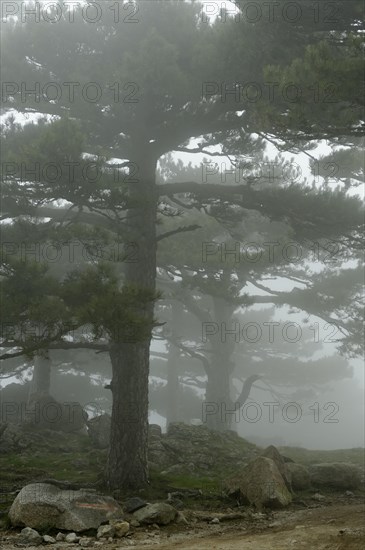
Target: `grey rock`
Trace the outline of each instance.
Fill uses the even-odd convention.
[[[189,523],[184,514],[180,511],[178,511],[175,521],[177,524],[181,524],[188,525]]]
[[[174,521],[177,515],[177,510],[168,504],[164,503],[157,503],[153,504],[148,504],[144,507],[134,513],[134,516],[137,521],[143,524],[151,524],[155,523],[159,525],[166,525]]]
[[[268,446],[263,452],[261,456],[263,456],[272,459],[275,463],[280,473],[284,480],[287,487],[290,492],[292,491],[292,483],[291,474],[289,469],[283,458],[280,454],[276,447],[272,445]]]
[[[19,537],[19,543],[25,545],[30,545],[37,546],[41,544],[43,540],[43,537],[35,530],[29,527],[26,527],[21,530]]]
[[[318,501],[322,501],[326,500],[326,497],[325,496],[320,494],[321,493],[315,493],[312,497],[312,499]]]
[[[220,522],[220,520],[219,519],[215,517],[216,518],[214,518],[208,523],[213,524],[219,524]]]
[[[72,533],[68,533],[65,537],[65,542],[68,543],[75,543],[79,541],[80,539],[81,538],[77,536],[75,532],[70,532]]]
[[[56,539],[53,537],[48,535],[44,535],[43,538],[43,540],[45,543],[52,544],[56,543]]]
[[[50,527],[77,532],[93,528],[97,529],[101,524],[111,519],[121,518],[122,510],[118,503],[111,497],[84,490],[73,491],[60,489],[53,485],[45,483],[35,483],[24,486],[15,499],[9,511],[9,518],[14,526],[26,525],[35,528]]]
[[[98,528],[97,533],[97,539],[100,539],[104,537],[113,537],[115,533],[115,530],[113,526],[109,524],[105,525],[102,525]]]
[[[148,434],[149,436],[153,436],[159,438],[162,436],[162,430],[160,425],[156,424],[150,424],[148,427]]]
[[[132,513],[147,505],[147,502],[143,500],[138,497],[133,497],[123,502],[123,510],[127,513]]]
[[[52,396],[43,392],[35,393],[30,396],[25,415],[24,422],[37,427],[37,429],[42,428],[47,428],[55,431],[59,431],[67,433],[73,432],[84,431],[86,423],[88,417],[87,413],[80,404],[76,402],[71,403],[60,403]]]
[[[184,504],[183,501],[178,498],[171,496],[171,494],[169,494],[166,503],[169,504],[178,510],[182,510],[184,508]]]
[[[292,481],[292,486],[294,490],[308,490],[311,486],[311,482],[309,472],[307,468],[301,464],[292,462],[285,464],[290,472]]]
[[[225,484],[229,494],[239,493],[243,500],[255,505],[259,510],[264,507],[275,508],[281,508],[290,504],[292,497],[286,486],[285,482],[280,473],[274,461],[270,458],[259,456],[241,471],[233,477],[227,480]]]
[[[349,490],[358,488],[361,483],[361,474],[359,470],[355,465],[348,463],[323,463],[319,464],[311,465],[309,472],[312,485],[317,488],[321,488],[325,487],[342,490]]]
[[[84,547],[90,547],[94,545],[94,541],[90,538],[86,537],[81,537],[79,541],[79,546]]]
[[[130,529],[130,524],[127,522],[123,520],[110,520],[110,524],[113,526],[114,530],[114,536],[117,538],[122,538],[126,536]]]

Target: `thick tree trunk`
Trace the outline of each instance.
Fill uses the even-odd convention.
[[[45,394],[49,395],[50,391],[50,385],[51,369],[52,363],[47,352],[47,355],[36,355],[34,361],[32,381],[31,381],[29,393],[29,398],[34,394]]]
[[[111,344],[110,352],[112,367],[112,382],[111,387],[113,398],[110,447],[106,470],[106,479],[108,487],[113,490],[137,489],[143,487],[148,481],[147,441],[148,433],[148,396],[149,352],[152,330],[144,340],[134,341],[117,338]],[[138,169],[138,182],[130,184],[129,196],[132,204],[127,216],[129,241],[135,243],[136,256],[125,263],[125,284],[137,285],[141,289],[155,290],[156,268],[156,204],[155,183],[157,158],[153,159],[147,152],[137,159],[133,159]],[[147,323],[153,323],[154,304],[150,302],[134,311],[139,317],[143,317]]]
[[[112,344],[110,353],[111,357],[113,374],[112,388],[113,398],[110,449],[108,458],[107,471],[107,478],[108,486],[112,489],[134,489],[143,487],[148,481],[147,441],[148,433],[148,404],[149,342],[131,344],[121,343]]]

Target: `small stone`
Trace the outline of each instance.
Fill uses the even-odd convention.
[[[327,498],[319,493],[315,493],[312,497],[313,500],[319,501],[323,501]]]
[[[93,546],[93,540],[87,537],[81,537],[79,541],[79,545],[82,547],[89,547]]]
[[[354,497],[354,493],[352,491],[348,490],[345,492],[345,496],[350,497]]]
[[[36,530],[29,527],[26,527],[21,530],[20,537],[21,542],[27,543],[31,543],[32,545],[36,545],[36,546],[42,543],[43,539],[43,537]]]
[[[116,521],[117,520],[112,520],[111,523],[115,531],[114,537],[120,538],[124,537],[128,533],[130,528],[130,524],[128,522],[120,520]]]
[[[141,525],[139,521],[135,519],[132,519],[130,522],[130,526],[136,528],[136,527],[140,527],[140,525]]]
[[[56,535],[56,541],[64,541],[66,536],[64,533],[60,532]]]
[[[115,530],[113,526],[109,524],[105,524],[107,525],[102,525],[98,528],[97,533],[97,539],[99,539],[103,537],[111,538],[114,536],[115,532]]]
[[[178,524],[183,524],[188,525],[189,523],[186,518],[184,514],[180,511],[178,511],[178,513],[176,517],[175,522]]]
[[[43,537],[43,541],[46,543],[52,544],[56,543],[56,539],[53,537],[48,535],[44,535]]]
[[[76,533],[72,532],[70,533],[68,533],[65,538],[65,542],[70,543],[75,543],[79,541],[80,537],[77,536]]]
[[[216,518],[214,518],[208,523],[213,524],[218,524],[220,523],[219,519],[215,517]]]

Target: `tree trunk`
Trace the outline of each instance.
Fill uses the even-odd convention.
[[[147,445],[148,439],[148,387],[150,342],[152,331],[144,340],[126,341],[121,338],[111,342],[110,353],[112,368],[112,382],[111,387],[113,398],[110,445],[106,469],[106,483],[111,490],[135,490],[144,486],[148,481]],[[137,254],[125,263],[125,284],[137,285],[141,289],[155,290],[156,268],[156,200],[155,185],[157,158],[151,158],[147,150],[145,155],[133,160],[138,168],[138,182],[130,184],[129,196],[131,201],[131,206],[128,211],[127,218],[129,241],[135,243]],[[154,306],[152,301],[134,311],[152,325],[153,320]]]
[[[232,318],[234,307],[218,296],[213,298],[214,319],[218,326],[217,334],[210,336],[210,342],[212,353],[212,357],[209,370],[207,372],[208,378],[207,383],[205,400],[203,403],[202,419],[208,428],[219,431],[224,431],[232,429],[237,429],[237,424],[239,421],[239,412],[238,408],[231,398],[230,383],[231,385],[231,376],[234,369],[234,365],[230,359],[235,346],[235,339],[233,335],[226,334],[226,330],[231,330]]]
[[[167,410],[166,414],[167,426],[168,427],[170,423],[178,421],[179,413],[179,403],[180,399],[179,390],[179,373],[178,366],[179,368],[180,351],[176,346],[170,343],[169,347],[167,373]],[[174,339],[178,338],[177,329],[181,320],[181,316],[183,308],[180,302],[173,300],[172,303],[172,320],[171,322]]]
[[[209,371],[206,389],[205,401],[203,402],[202,419],[209,429],[220,431],[230,430],[234,423],[235,418],[234,414],[229,413],[234,410],[235,405],[232,402],[230,395],[230,373],[224,364],[224,356],[216,352],[212,358]]]
[[[50,391],[50,383],[51,369],[52,363],[49,357],[48,353],[45,355],[36,355],[34,361],[32,381],[31,381],[29,393],[29,398],[34,394],[39,394],[41,393],[49,395]]]

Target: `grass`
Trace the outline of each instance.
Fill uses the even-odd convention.
[[[336,462],[345,462],[354,464],[364,468],[365,462],[365,452],[364,448],[343,449],[333,450],[313,450],[297,447],[279,447],[280,453],[292,459],[297,462],[307,466],[317,463]]]
[[[7,454],[0,454],[0,475],[2,496],[0,493],[0,514],[8,509],[14,497],[14,492],[30,482],[43,478],[52,478],[62,481],[68,481],[80,484],[87,483],[93,483],[99,481],[104,468],[107,452],[93,448],[88,437],[84,435],[64,434],[57,433],[40,439],[38,444]],[[124,493],[121,497],[122,501],[130,496],[139,496],[148,500],[165,500],[169,492],[184,490],[199,490],[203,493],[196,498],[187,496],[184,500],[188,506],[195,507],[203,504],[207,508],[221,504],[222,492],[224,480],[237,470],[234,463],[222,465],[222,461],[217,460],[215,466],[207,472],[200,472],[163,475],[156,469],[151,469],[150,476],[150,485],[140,492]],[[279,447],[280,452],[297,462],[306,465],[324,462],[347,462],[364,467],[364,449],[360,448],[327,451],[319,450],[312,450],[296,447]],[[239,439],[234,446],[241,444]],[[218,460],[219,450],[216,451]]]

